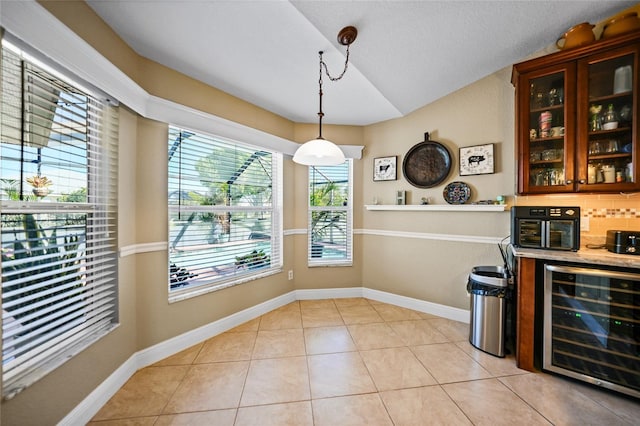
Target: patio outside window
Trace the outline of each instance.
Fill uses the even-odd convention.
[[[170,300],[174,301],[219,289],[281,271],[282,265],[282,155],[247,145],[170,126],[168,142],[168,172],[169,254],[168,277]]]
[[[118,322],[117,243],[117,109],[108,105],[103,96],[90,92],[20,52],[3,44],[2,57],[0,140],[0,177],[2,273],[2,368],[3,396],[9,398],[40,378],[113,329]]]
[[[309,167],[308,260],[309,266],[350,266],[352,262],[352,159],[348,159],[342,165]]]

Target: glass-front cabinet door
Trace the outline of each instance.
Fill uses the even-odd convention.
[[[575,92],[572,85],[566,83],[575,81],[575,66],[562,66],[547,69],[527,75],[526,79],[529,89],[528,93],[523,92],[519,101],[524,113],[520,116],[527,122],[521,124],[519,137],[523,142],[520,153],[521,163],[519,185],[520,192],[534,193],[561,192],[573,191],[573,163],[574,155],[573,144],[568,142],[574,139]]]
[[[640,156],[639,152],[640,138],[639,120],[640,116],[640,30],[529,60],[513,65],[512,81],[516,88],[516,128],[518,152],[518,194],[563,193],[568,192],[601,193],[640,192]]]
[[[638,134],[637,124],[638,94],[638,46],[631,46],[584,59],[578,63],[578,122],[582,124],[578,131],[579,144],[577,161],[579,165],[577,187],[578,191],[628,191],[640,189],[637,166],[638,162],[637,144]]]

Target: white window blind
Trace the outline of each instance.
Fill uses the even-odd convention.
[[[0,175],[2,270],[2,369],[3,395],[9,398],[53,369],[112,329],[117,322],[116,190],[117,186],[117,109],[75,84],[3,45],[1,70]]]
[[[309,167],[308,259],[308,265],[313,266],[352,265],[352,160],[348,159],[342,165]]]
[[[170,299],[174,300],[221,288],[281,270],[282,266],[282,173],[281,169],[282,155],[254,147],[180,129],[172,126],[169,130],[168,146],[169,164],[169,274]]]

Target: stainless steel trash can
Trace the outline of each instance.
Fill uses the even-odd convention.
[[[483,351],[499,357],[505,357],[505,338],[508,290],[508,275],[505,269],[499,266],[475,266],[472,270],[467,283],[467,290],[470,294],[470,333],[469,340],[472,345]]]

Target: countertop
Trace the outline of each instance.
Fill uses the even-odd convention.
[[[512,247],[513,252],[516,257],[521,257],[569,262],[581,263],[612,266],[640,269],[640,255],[618,254],[612,253],[605,249],[594,249],[585,247],[581,247],[577,252],[556,250],[547,250]]]

